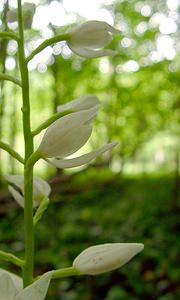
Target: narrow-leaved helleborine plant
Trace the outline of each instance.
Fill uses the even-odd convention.
[[[0,269],[0,300],[41,300],[45,299],[51,279],[60,278],[74,275],[95,275],[110,271],[120,267],[126,263],[135,255],[143,249],[142,243],[114,243],[98,245],[93,246],[86,249],[77,256],[71,266],[64,268],[50,271],[35,278],[34,275],[34,233],[37,224],[48,207],[51,189],[48,183],[43,179],[34,175],[33,170],[34,165],[39,159],[43,159],[58,168],[72,168],[86,164],[105,152],[110,150],[118,144],[115,140],[93,151],[72,158],[68,158],[86,144],[90,137],[92,132],[92,125],[97,115],[100,105],[99,99],[94,94],[88,94],[57,107],[57,113],[41,124],[36,129],[32,130],[30,119],[30,106],[28,62],[32,60],[34,56],[47,47],[52,45],[57,42],[65,41],[72,51],[76,54],[84,57],[91,58],[114,55],[116,51],[104,48],[112,39],[114,35],[119,35],[119,31],[105,22],[93,20],[84,23],[66,33],[54,36],[44,41],[26,57],[24,30],[26,11],[27,6],[22,6],[21,0],[17,0],[17,10],[9,11],[7,15],[11,21],[17,18],[18,24],[18,32],[8,30],[0,33],[0,37],[16,41],[18,46],[18,61],[20,80],[10,75],[0,74],[1,80],[8,80],[17,85],[22,90],[22,114],[23,132],[25,153],[23,157],[6,143],[0,140],[0,148],[4,150],[25,167],[23,175],[5,175],[9,185],[9,190],[13,197],[23,209],[24,215],[24,245],[25,249],[24,256],[20,258],[13,254],[0,250],[0,259],[10,262],[21,268],[22,273],[20,277],[8,271]],[[46,130],[38,147],[34,151],[34,137],[43,130]]]

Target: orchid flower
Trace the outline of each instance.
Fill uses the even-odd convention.
[[[7,175],[6,178],[10,185],[9,184],[8,188],[13,197],[21,207],[24,207],[24,199],[23,195],[24,187],[24,179],[22,175]],[[34,177],[33,186],[33,203],[34,207],[38,206],[41,201],[44,197],[48,197],[51,191],[51,189],[49,185],[46,181],[41,178],[37,176]]]
[[[120,267],[127,263],[128,261],[138,253],[144,249],[144,245],[140,243],[110,243],[108,244],[103,244],[90,247],[86,249],[77,256],[73,263],[73,267],[82,275],[95,275],[111,271]]]
[[[46,296],[49,285],[53,272],[54,271],[47,272],[36,281],[27,287],[23,289],[23,283],[22,279],[18,276],[5,270],[1,269],[0,270],[0,300],[33,300],[31,299],[38,300],[44,300]]]
[[[71,50],[76,54],[80,56],[90,58],[106,56],[110,56],[116,54],[116,52],[110,49],[100,49],[103,47],[107,45],[112,39],[112,35],[114,34],[118,34],[121,32],[105,22],[92,20],[86,22],[79,26],[73,31],[70,34],[70,38],[67,42],[68,45]]]
[[[78,150],[87,142],[90,136],[92,131],[92,127],[91,123],[95,118],[99,109],[98,100],[95,96],[91,95],[87,95],[80,98],[72,101],[65,105],[59,106],[59,111],[63,111],[67,109],[71,109],[75,111],[57,120],[49,126],[45,133],[39,146],[38,151],[41,157],[58,168],[71,168],[83,165],[88,163],[92,160],[106,151],[111,149],[118,144],[114,142],[107,144],[100,148],[96,150],[78,157],[69,159],[64,159]],[[46,158],[58,157],[59,158],[52,161]]]

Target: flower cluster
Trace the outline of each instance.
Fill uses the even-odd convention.
[[[96,117],[99,109],[100,103],[96,95],[88,94],[58,107],[58,111],[62,112],[70,109],[72,112],[57,120],[48,127],[37,150],[41,158],[45,159],[49,163],[58,168],[72,168],[86,164],[98,156],[111,149],[118,144],[116,141],[105,145],[93,151],[74,158],[63,159],[73,154],[83,146],[88,140],[92,132],[92,123]],[[23,199],[24,181],[23,176],[19,175],[8,175],[6,177],[9,183],[9,189],[14,199],[18,202],[20,206],[24,207],[24,197]],[[51,190],[48,183],[39,177],[35,176],[33,184],[33,200],[34,207],[40,204],[44,197],[48,197]],[[48,159],[55,157],[57,158],[53,160]]]

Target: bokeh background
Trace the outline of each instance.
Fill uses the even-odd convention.
[[[73,54],[65,43],[61,42],[45,49],[29,63],[31,91],[32,127],[35,128],[55,112],[58,105],[79,97],[87,93],[95,93],[101,101],[101,109],[94,127],[93,133],[89,141],[79,153],[85,153],[113,140],[119,140],[119,145],[110,154],[106,154],[87,166],[66,171],[58,171],[42,162],[38,163],[34,172],[49,181],[52,188],[51,203],[36,231],[36,274],[56,268],[69,266],[78,253],[88,246],[108,242],[142,242],[146,245],[143,252],[126,265],[114,272],[94,277],[86,276],[53,281],[46,299],[80,300],[137,300],[141,299],[176,300],[180,299],[180,259],[179,255],[180,243],[178,237],[180,226],[178,217],[180,209],[179,203],[180,193],[180,143],[179,136],[180,114],[180,43],[179,36],[180,0],[147,0],[143,1],[131,0],[93,0],[89,1],[77,0],[31,0],[24,11],[25,23],[26,53],[30,52],[45,39],[59,33],[64,32],[87,20],[95,19],[107,22],[120,30],[121,34],[113,39],[109,47],[117,50],[117,55],[111,58],[87,59],[81,58]],[[0,249],[23,255],[23,212],[9,195],[5,174],[22,174],[22,167],[4,152],[0,150]],[[0,81],[0,139],[8,143],[23,155],[23,145],[21,111],[21,90],[10,82]],[[17,60],[17,42],[0,39],[0,72],[19,77]],[[0,0],[0,31],[9,29],[17,32],[16,12],[17,0]],[[13,265],[0,261],[0,267],[9,268],[15,272],[20,272]],[[42,135],[35,140],[38,145]]]

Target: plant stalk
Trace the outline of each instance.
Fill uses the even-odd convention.
[[[18,14],[19,36],[18,44],[19,56],[19,64],[21,76],[22,88],[22,100],[23,126],[23,130],[25,149],[25,155],[24,178],[24,230],[25,252],[25,263],[23,267],[23,281],[24,287],[28,286],[32,282],[33,278],[34,264],[34,237],[33,214],[33,165],[27,164],[28,159],[33,152],[33,138],[31,133],[30,114],[29,84],[29,77],[27,65],[25,56],[24,41],[24,35],[23,20],[22,11],[21,0],[18,0]]]

